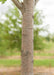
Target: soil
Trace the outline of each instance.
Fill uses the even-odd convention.
[[[1,67],[0,70],[0,75],[21,75],[21,68],[19,67]],[[43,67],[34,67],[34,75],[54,75],[54,67],[47,67],[41,66]],[[46,59],[54,59],[54,56],[35,56],[34,59],[41,59],[39,60]],[[21,57],[19,56],[7,56],[9,57],[0,58],[1,59],[21,59]]]
[[[0,75],[21,75],[21,68],[17,67],[13,67],[7,68],[2,67],[1,69],[0,67]],[[54,68],[41,67],[34,67],[34,75],[54,75]]]

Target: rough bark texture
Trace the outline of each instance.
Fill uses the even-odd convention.
[[[21,52],[22,64],[22,71],[21,69],[22,73],[21,75],[33,75],[33,5],[34,7],[33,2],[34,4],[33,0],[24,0],[23,4],[24,2],[24,10],[22,24],[22,48]]]

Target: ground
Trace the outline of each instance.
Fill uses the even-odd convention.
[[[0,70],[0,75],[20,75],[21,71],[21,68],[19,67],[1,67]],[[54,67],[46,67],[42,66],[40,67],[34,67],[34,74],[37,75],[54,75]],[[38,60],[49,59],[54,59],[54,56],[34,56],[34,59],[40,59]],[[0,59],[10,59],[8,60],[13,59],[21,59],[21,57],[19,56],[7,56],[9,57],[1,58]]]
[[[41,66],[34,66],[34,75],[54,75],[54,66],[49,65],[48,67],[47,64],[44,66],[42,64],[40,64],[40,62],[38,61],[39,63],[38,64],[40,64]],[[0,65],[0,75],[21,75],[21,66],[16,67],[16,66],[10,66],[8,67],[8,66],[4,66],[3,65],[2,66]],[[34,53],[34,60],[41,60],[42,61],[42,60],[46,60],[46,61],[44,61],[44,64],[45,64],[45,62],[48,62],[47,60],[53,60],[52,62],[54,63],[53,61],[54,61],[54,52],[51,50],[51,51],[49,51],[49,52],[47,51],[47,52],[36,52]],[[0,57],[0,64],[3,63],[4,65],[8,63],[5,62],[5,64],[3,63],[4,60],[6,61],[6,60],[20,60],[21,59],[20,52],[19,55],[12,55],[12,56]],[[18,64],[18,61],[17,61],[17,64]],[[37,53],[36,55],[35,53]],[[1,60],[2,60],[2,63]],[[12,63],[10,62],[10,63]],[[36,62],[35,62],[37,64]],[[49,62],[50,63],[50,62]]]
[[[1,69],[0,67],[0,75],[20,75],[21,72],[21,68],[19,67],[14,67],[6,68],[2,67]],[[37,75],[54,75],[54,68],[41,67],[34,67],[34,74]]]

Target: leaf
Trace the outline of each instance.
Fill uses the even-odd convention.
[[[0,0],[0,1],[2,4],[6,2],[8,0]]]

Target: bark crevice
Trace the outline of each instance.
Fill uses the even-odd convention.
[[[31,55],[31,54],[32,53],[27,50],[21,50],[22,54],[22,56],[26,56]]]

